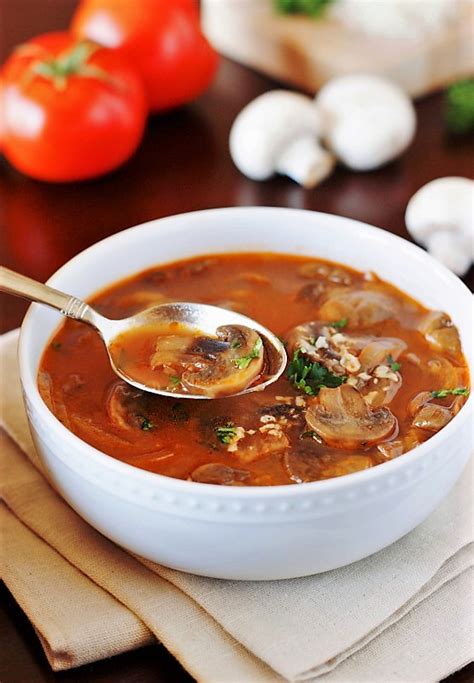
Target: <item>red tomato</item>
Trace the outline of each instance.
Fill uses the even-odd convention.
[[[118,48],[136,67],[142,76],[146,87],[150,109],[156,111],[169,109],[193,100],[208,87],[217,69],[218,57],[200,30],[197,3],[193,0],[83,0],[73,19],[72,30],[77,36],[89,38],[109,47]]]
[[[133,154],[141,140],[147,115],[146,98],[140,76],[114,51],[86,41],[79,41],[68,33],[49,33],[33,39],[13,52],[1,71],[2,86],[0,113],[4,156],[19,170],[37,179],[51,181],[70,181],[86,179],[101,175],[119,166]]]

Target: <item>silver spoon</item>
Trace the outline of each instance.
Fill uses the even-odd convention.
[[[153,393],[176,398],[213,398],[200,394],[184,393],[148,386],[127,375],[115,362],[110,351],[111,345],[118,336],[135,328],[156,323],[168,323],[177,322],[198,330],[203,333],[214,337],[217,327],[231,325],[245,326],[256,331],[262,339],[266,351],[268,370],[264,376],[264,380],[232,395],[238,395],[262,390],[277,380],[284,371],[287,360],[285,349],[279,338],[259,323],[241,314],[215,306],[196,303],[171,303],[158,305],[140,312],[133,316],[117,320],[106,318],[85,302],[6,268],[0,266],[0,290],[29,300],[47,305],[60,311],[63,315],[89,324],[99,333],[105,344],[111,365],[115,373],[128,383],[140,389]]]

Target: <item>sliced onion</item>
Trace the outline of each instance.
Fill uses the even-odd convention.
[[[410,430],[403,437],[382,443],[377,446],[378,451],[387,459],[391,459],[399,456],[411,450],[421,443],[415,430]]]
[[[288,448],[290,444],[288,439],[281,429],[276,428],[273,430],[268,430],[264,432],[257,431],[254,435],[246,436],[243,440],[239,442],[238,448],[235,453],[241,462],[246,463],[254,461],[262,457],[282,452]]]
[[[144,396],[142,391],[133,388],[125,382],[119,380],[113,383],[107,394],[106,403],[106,410],[109,418],[113,425],[122,429],[130,429],[136,427],[136,415],[140,410],[136,400]]]
[[[359,455],[352,455],[343,458],[337,462],[322,470],[322,478],[329,478],[342,476],[373,467],[373,462],[369,456]]]
[[[351,327],[366,327],[397,316],[400,307],[398,302],[387,294],[369,289],[352,291],[337,289],[320,308],[319,315],[324,320],[336,320],[347,318]]]
[[[395,362],[407,347],[407,345],[402,339],[386,337],[375,338],[366,345],[362,350],[360,354],[359,359],[364,371],[369,371],[381,364],[387,363],[387,359],[390,355]]]
[[[390,379],[378,379],[377,385],[372,381],[365,385],[361,390],[361,392],[371,407],[375,408],[386,405],[389,405],[402,386],[402,378],[401,374],[397,372],[396,375],[398,379],[397,381]]]
[[[430,311],[421,319],[418,325],[418,330],[423,334],[430,345],[440,351],[447,352],[456,357],[460,355],[461,351],[461,344],[458,330],[453,324],[451,319],[446,313],[439,311]]]
[[[314,446],[313,442],[312,443],[299,444],[287,451],[284,456],[283,463],[288,474],[294,482],[299,483],[315,481],[321,478],[321,472],[325,462],[324,454]]]
[[[419,393],[415,397],[411,399],[407,407],[407,411],[410,417],[414,417],[424,405],[430,401],[432,397],[431,391],[424,391]]]
[[[444,358],[435,358],[437,359],[432,359],[427,362],[427,368],[430,375],[433,379],[433,387],[456,387],[462,384],[461,374],[460,369],[454,367],[450,361]]]
[[[324,282],[318,281],[313,283],[309,283],[303,286],[297,293],[296,298],[298,301],[302,301],[314,304],[318,304],[321,298],[326,292],[327,288]]]
[[[420,410],[413,421],[413,426],[422,429],[433,432],[437,432],[449,423],[453,416],[451,410],[447,407],[431,403],[426,403]]]

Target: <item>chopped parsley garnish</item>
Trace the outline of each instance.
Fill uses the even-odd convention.
[[[235,339],[231,342],[231,346],[230,344],[231,349],[236,349],[241,347],[241,342],[239,339]]]
[[[320,17],[324,12],[329,4],[335,0],[274,0],[277,11],[283,14],[300,14],[300,13],[309,15],[315,18]]]
[[[229,423],[225,426],[217,427],[215,430],[217,437],[221,443],[225,444],[229,444],[233,442],[237,435],[237,431],[235,426]]]
[[[327,324],[331,327],[338,329],[342,329],[347,326],[348,322],[348,318],[342,318],[342,319],[335,321],[330,322]]]
[[[170,375],[169,378],[170,385],[173,387],[175,387],[179,386],[181,382],[181,378],[179,376],[175,375]]]
[[[250,364],[252,360],[258,358],[263,347],[263,343],[260,337],[256,341],[252,350],[249,354],[238,359],[234,359],[234,362],[237,367],[242,370],[247,369]]]
[[[431,396],[434,398],[444,398],[451,395],[456,396],[469,396],[469,389],[463,387],[459,387],[455,388],[436,390],[431,392]]]
[[[392,371],[396,372],[400,370],[401,368],[401,364],[395,361],[390,353],[387,357],[387,362],[390,367]]]
[[[152,422],[147,418],[143,416],[138,416],[138,418],[140,422],[140,427],[143,431],[147,431],[152,430],[154,426]]]
[[[346,376],[338,376],[332,373],[319,363],[309,361],[302,356],[299,349],[294,352],[293,358],[288,365],[287,375],[291,383],[298,389],[308,395],[314,396],[318,393],[320,388],[325,387],[334,388],[339,386],[347,380]]]

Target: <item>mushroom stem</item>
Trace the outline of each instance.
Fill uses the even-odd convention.
[[[302,136],[292,141],[282,152],[276,162],[276,171],[291,178],[298,183],[308,189],[314,187],[329,175],[333,168],[335,163],[333,155],[322,148],[312,136]]]

